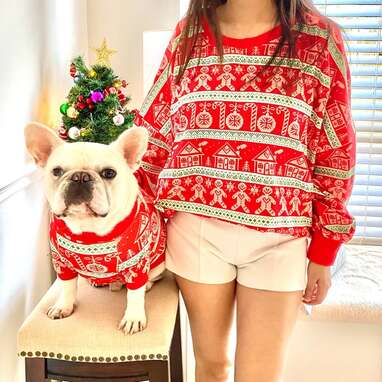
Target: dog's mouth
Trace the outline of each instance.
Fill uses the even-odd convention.
[[[54,213],[55,216],[59,218],[63,218],[71,216],[80,217],[87,217],[104,218],[108,215],[107,211],[106,213],[100,213],[94,210],[89,203],[83,203],[79,205],[70,205],[65,208],[60,214]]]

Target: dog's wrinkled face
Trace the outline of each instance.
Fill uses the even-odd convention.
[[[66,143],[58,138],[51,129],[37,123],[31,123],[25,128],[26,146],[38,165],[44,168],[44,179],[46,196],[55,215],[68,219],[75,219],[104,218],[113,213],[124,205],[123,201],[130,198],[135,200],[138,189],[137,183],[133,173],[139,166],[139,162],[147,148],[148,138],[148,133],[146,129],[138,127],[133,127],[123,133],[116,141],[109,145],[84,142]]]

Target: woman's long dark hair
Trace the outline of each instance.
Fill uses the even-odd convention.
[[[180,62],[176,64],[180,65],[180,69],[176,77],[175,82],[179,82],[190,59],[194,48],[197,42],[202,23],[203,18],[207,21],[216,41],[218,51],[221,61],[223,57],[223,51],[221,33],[216,16],[216,9],[221,5],[225,4],[228,0],[191,0],[185,18],[185,23],[181,33],[177,48],[179,51]],[[282,35],[276,48],[275,51],[270,59],[258,74],[259,74],[271,64],[272,64],[286,42],[288,45],[288,57],[292,57],[295,53],[295,43],[297,35],[300,31],[298,26],[304,24],[306,13],[320,14],[317,9],[310,0],[275,0],[277,7],[277,16],[282,28]],[[333,21],[322,15],[320,16],[327,21],[328,31],[330,33]],[[297,29],[291,28],[297,23]]]

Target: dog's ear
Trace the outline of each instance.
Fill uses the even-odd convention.
[[[127,163],[132,170],[135,171],[140,167],[140,161],[147,149],[149,136],[149,133],[147,129],[143,127],[133,126],[122,133],[111,145],[115,147],[121,151]]]
[[[57,136],[52,129],[40,123],[36,122],[31,122],[25,127],[24,131],[25,141],[27,149],[31,155],[34,159],[36,164],[41,167],[45,166],[49,157],[54,149],[65,142]]]

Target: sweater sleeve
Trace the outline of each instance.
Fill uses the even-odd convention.
[[[145,127],[149,133],[149,139],[148,148],[141,161],[141,165],[135,174],[139,184],[149,195],[155,198],[156,194],[156,188],[159,174],[163,168],[169,155],[173,141],[173,136],[171,130],[171,118],[170,114],[172,99],[172,75],[173,55],[179,33],[179,25],[178,23],[167,46],[159,68],[155,76],[154,81],[139,111],[138,110],[133,124]]]
[[[311,261],[323,265],[329,266],[333,264],[341,244],[350,240],[354,234],[355,228],[355,221],[347,209],[346,205],[351,194],[353,186],[354,178],[356,143],[355,129],[351,114],[351,75],[344,47],[344,42],[340,30],[335,28],[333,36],[328,39],[328,57],[332,80],[329,95],[325,107],[322,126],[318,142],[314,171],[313,181],[316,191],[312,204],[313,208],[312,236],[307,256]]]

